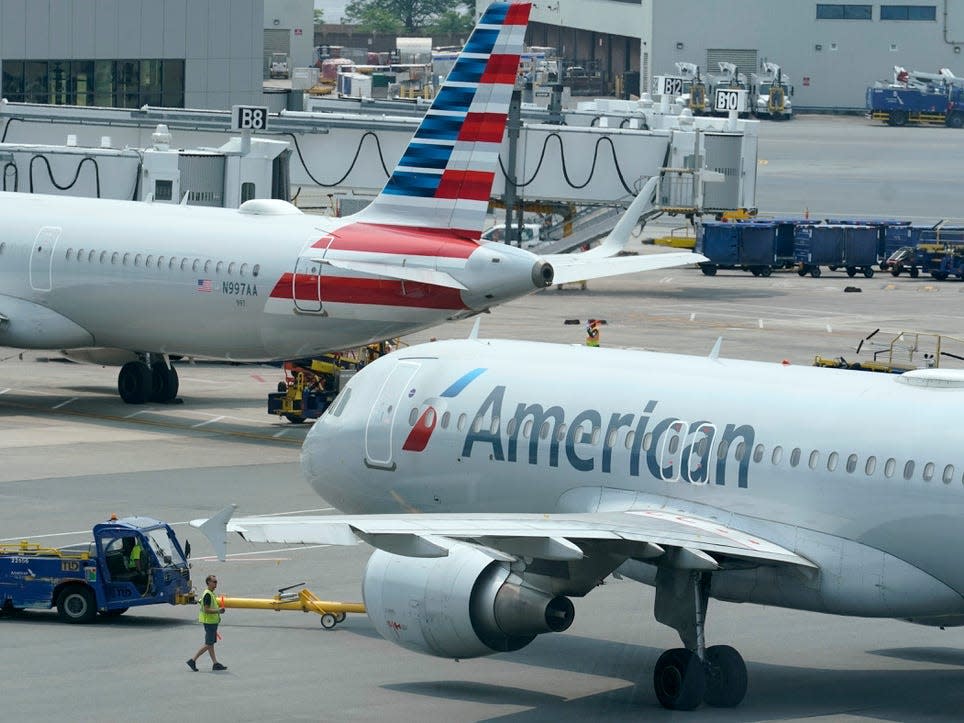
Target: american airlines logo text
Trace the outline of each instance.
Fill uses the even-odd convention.
[[[628,469],[615,469],[616,473],[639,477],[644,463],[649,474],[658,479],[683,481],[688,483],[726,485],[728,472],[736,471],[738,487],[748,487],[748,468],[756,430],[749,424],[726,424],[722,429],[708,421],[687,421],[671,416],[659,418],[657,412],[658,402],[650,399],[640,413],[611,412],[604,428],[602,412],[591,409],[583,410],[567,421],[563,407],[520,403],[509,418],[503,415],[504,386],[497,386],[489,394],[475,414],[463,445],[462,456],[468,458],[481,446],[495,460],[513,463],[521,461],[533,465],[547,462],[539,458],[548,444],[548,466],[559,467],[562,458],[575,470],[583,472],[599,471],[607,475],[614,472],[614,453],[620,443],[628,452]],[[527,425],[530,433],[520,440]],[[627,445],[625,441],[631,432],[631,442]]]

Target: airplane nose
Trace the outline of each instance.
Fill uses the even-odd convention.
[[[554,270],[551,264],[543,259],[535,263],[532,268],[532,279],[533,283],[536,288],[545,288],[551,286],[554,276]]]

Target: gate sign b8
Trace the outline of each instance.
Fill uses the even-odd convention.
[[[232,116],[231,131],[237,131],[244,130],[263,131],[267,129],[268,113],[268,108],[251,106],[236,105],[232,107]]]
[[[746,91],[742,89],[717,89],[715,93],[714,106],[714,111],[723,113],[731,111],[735,111],[741,113],[746,111]]]
[[[668,96],[675,99],[683,93],[683,78],[672,76],[656,76],[656,94],[660,96]]]

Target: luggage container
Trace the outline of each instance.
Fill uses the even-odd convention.
[[[910,222],[898,219],[858,218],[860,219],[826,219],[827,224],[862,226],[869,226],[875,228],[877,235],[877,257],[876,262],[881,270],[888,270],[887,259],[897,249],[903,246],[910,245],[906,242],[897,242],[901,236],[900,229],[906,230],[903,235],[906,239],[906,231],[910,226]],[[892,240],[888,243],[888,232],[892,229],[897,230]]]
[[[710,261],[699,265],[705,275],[714,275],[718,269],[737,269],[750,272],[755,276],[769,276],[774,268],[790,268],[793,264],[792,241],[793,222],[764,220],[733,223],[721,222],[705,222],[700,226],[696,246],[696,251],[708,257]]]
[[[814,277],[820,277],[822,265],[832,270],[845,268],[849,276],[854,277],[859,270],[867,279],[874,275],[873,264],[877,263],[877,231],[874,227],[840,224],[824,224],[820,225],[797,227],[794,239],[794,253],[799,275],[803,276],[808,273]]]

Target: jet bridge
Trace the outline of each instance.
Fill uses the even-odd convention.
[[[675,106],[663,109],[645,97],[640,101],[596,101],[556,115],[542,108],[523,108],[515,174],[518,195],[526,204],[538,202],[622,206],[652,177],[666,168],[687,170],[689,183],[674,182],[674,190],[659,193],[674,211],[716,211],[755,206],[757,131],[755,122],[695,117]],[[285,112],[270,116],[267,130],[255,138],[284,140],[291,143],[290,182],[304,205],[327,205],[324,197],[371,198],[384,184],[420,121],[419,115],[387,115],[375,104],[346,104],[347,112]],[[166,125],[184,147],[219,146],[230,138],[230,112],[157,108],[127,109],[88,108],[0,102],[0,143],[61,144],[68,133],[77,137],[77,147],[98,148],[102,135],[110,135],[116,147],[148,148],[158,123]],[[492,190],[498,200],[504,194],[509,140],[505,141],[500,155],[503,161]],[[702,171],[714,171],[713,181]]]

